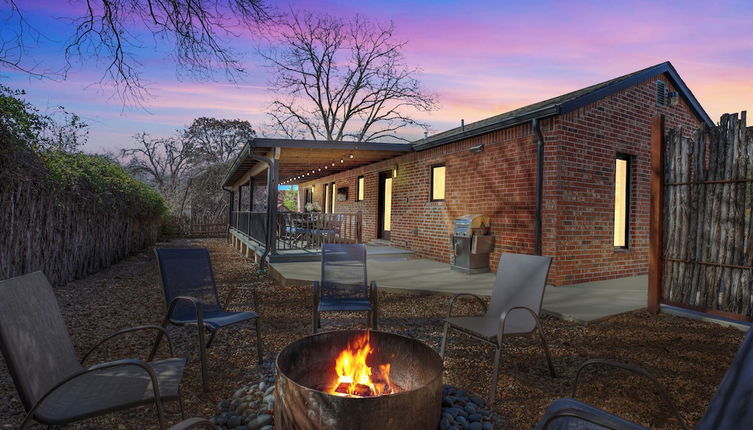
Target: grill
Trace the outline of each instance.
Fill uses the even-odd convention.
[[[489,229],[490,225],[488,216],[480,215],[465,215],[455,220],[454,225],[454,231],[451,238],[452,244],[451,269],[469,274],[487,272],[489,271],[489,255],[494,247],[494,235],[490,234]]]

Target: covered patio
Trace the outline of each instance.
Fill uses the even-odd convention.
[[[411,144],[350,142],[255,138],[245,145],[223,182],[223,189],[231,193],[231,203],[228,214],[229,232],[238,247],[246,252],[255,245],[261,246],[261,259],[278,255],[282,252],[308,254],[317,253],[322,243],[362,243],[362,213],[335,214],[335,189],[326,191],[323,211],[304,211],[305,204],[314,202],[309,190],[298,198],[298,212],[280,211],[278,199],[280,185],[294,186],[300,183],[393,158],[412,151]]]

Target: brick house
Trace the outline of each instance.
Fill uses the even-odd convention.
[[[413,250],[420,257],[449,262],[452,221],[459,216],[476,213],[489,215],[496,240],[490,263],[494,271],[500,254],[506,251],[531,254],[539,252],[555,257],[548,282],[561,285],[645,274],[647,269],[651,120],[662,113],[668,127],[684,126],[688,131],[712,122],[669,61],[621,77],[415,141],[409,148],[392,143],[376,156],[376,144],[362,144],[357,155],[331,142],[310,143],[312,153],[325,155],[279,175],[280,182],[299,185],[301,204],[316,202],[327,212],[358,215],[362,242],[383,239],[398,247]],[[238,194],[239,186],[253,178],[250,162],[244,166],[242,153],[225,181],[226,189]],[[295,141],[264,139],[250,145],[279,151]],[[351,165],[338,157],[355,160]],[[287,165],[281,156],[280,166]]]

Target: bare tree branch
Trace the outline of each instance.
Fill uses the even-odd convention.
[[[406,43],[395,39],[393,24],[383,25],[373,23],[359,16],[347,20],[325,15],[291,12],[288,17],[271,31],[272,47],[260,51],[275,79],[269,84],[276,97],[270,108],[271,128],[289,137],[307,136],[312,139],[373,141],[388,139],[405,141],[396,134],[405,127],[417,127],[427,129],[428,125],[415,120],[410,116],[418,112],[435,110],[438,106],[435,96],[424,91],[416,77],[420,70],[406,66],[401,51]]]
[[[78,0],[70,4],[81,7],[78,14],[72,18],[73,32],[64,49],[65,66],[62,71],[63,77],[69,73],[74,64],[92,62],[102,65],[104,69],[99,83],[104,87],[110,87],[125,105],[140,105],[147,93],[141,72],[143,66],[138,60],[137,51],[144,46],[134,29],[152,34],[155,45],[169,48],[179,74],[202,79],[213,76],[216,71],[222,71],[227,79],[234,81],[245,72],[238,53],[231,49],[228,42],[230,38],[239,36],[241,31],[256,30],[273,18],[265,0]],[[11,17],[5,22],[18,30],[7,32],[11,39],[0,39],[0,66],[42,76],[48,72],[37,72],[34,63],[30,67],[24,53],[24,35],[33,30],[24,19],[16,0],[0,0],[10,6]]]

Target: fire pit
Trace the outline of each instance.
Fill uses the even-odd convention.
[[[441,358],[433,349],[419,341],[398,335],[379,331],[347,330],[320,333],[300,339],[286,346],[279,354],[276,363],[277,376],[276,380],[274,422],[277,429],[315,430],[324,429],[387,429],[436,430],[440,418],[443,368]]]

